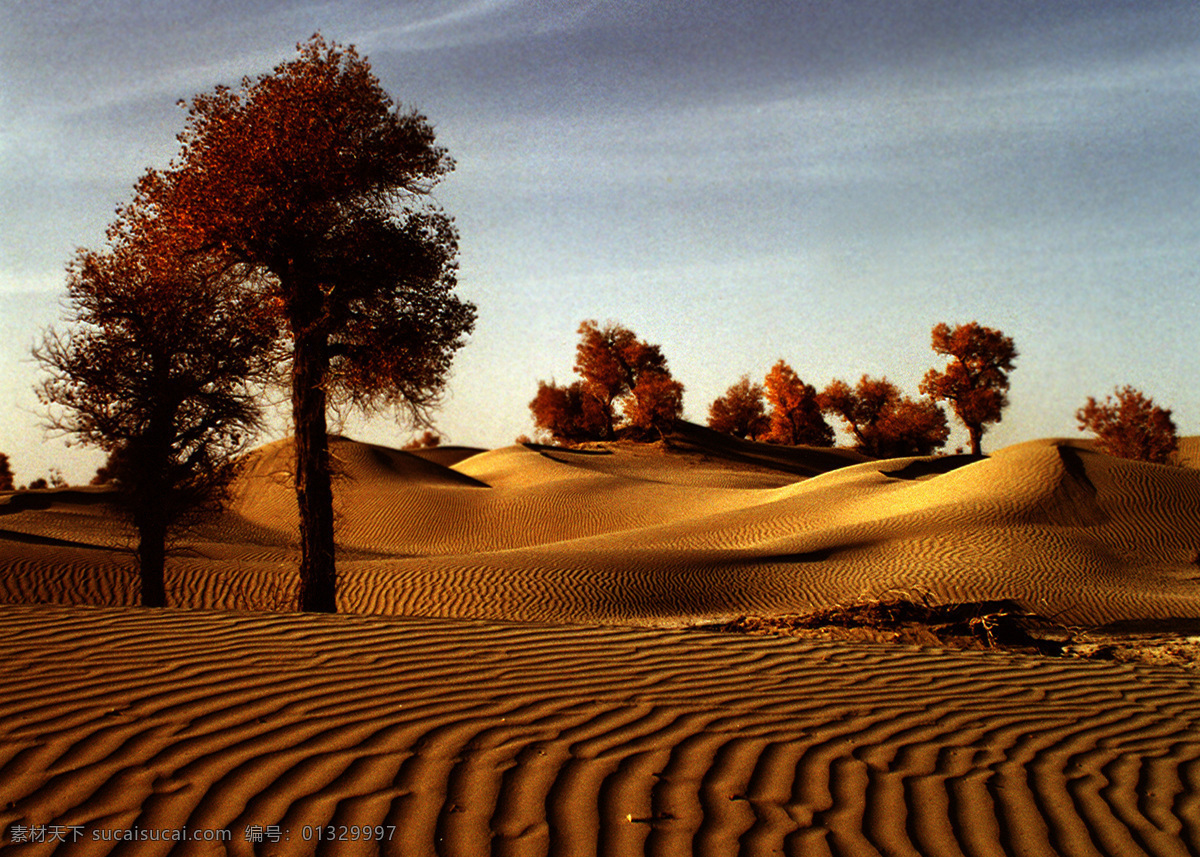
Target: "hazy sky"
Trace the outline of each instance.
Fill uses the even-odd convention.
[[[811,384],[885,374],[912,393],[925,370],[938,363],[928,341],[934,323],[977,320],[1013,336],[1020,352],[1004,422],[984,437],[985,450],[1035,437],[1077,434],[1073,414],[1086,398],[1130,382],[1173,410],[1182,434],[1200,434],[1200,348],[1200,8],[1194,0],[873,0],[532,2],[528,0],[417,0],[385,2],[0,0],[0,316],[4,414],[0,442],[23,482],[56,463],[77,479],[89,474],[97,459],[44,442],[31,385],[38,373],[26,355],[38,331],[59,316],[64,266],[76,246],[95,246],[138,175],[171,159],[184,116],[176,101],[272,68],[315,31],[360,48],[394,98],[427,114],[459,165],[435,194],[461,229],[461,294],[479,305],[478,329],[458,359],[438,423],[450,442],[491,447],[532,431],[527,407],[539,379],[569,380],[580,320],[619,320],[662,349],[685,387],[685,416],[703,423],[709,403],[745,372],[759,379],[782,356]],[[378,419],[347,426],[349,434],[399,445],[410,433]]]

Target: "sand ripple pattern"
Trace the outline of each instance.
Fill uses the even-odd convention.
[[[342,472],[336,487],[342,611],[549,622],[653,623],[714,620],[747,613],[780,614],[905,592],[954,601],[1013,599],[1040,613],[1080,626],[1150,619],[1200,618],[1200,470],[1121,461],[1065,441],[1033,441],[1002,449],[983,461],[966,457],[864,462],[833,453],[697,438],[688,450],[666,451],[642,445],[574,452],[517,446],[476,454],[448,465],[400,451],[339,439],[331,447]],[[167,567],[168,603],[183,607],[287,610],[298,587],[295,500],[288,473],[291,446],[282,440],[254,453],[230,511],[185,536]],[[125,534],[108,505],[65,495],[40,509],[0,504],[0,603],[50,602],[115,606],[137,603],[137,584]]]
[[[1200,853],[1200,678],[1183,672],[1098,663],[1042,661],[1018,656],[726,636],[683,631],[507,625],[459,621],[0,606],[0,853],[19,855],[170,854],[621,855],[1184,855]],[[230,830],[228,843],[95,842],[97,830]],[[303,841],[305,828],[329,825],[395,826],[394,838],[381,843]],[[12,825],[78,827],[78,842],[15,845]],[[251,825],[278,825],[286,840],[252,844],[244,839]]]

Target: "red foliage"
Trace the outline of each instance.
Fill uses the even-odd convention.
[[[902,397],[897,387],[885,378],[873,379],[863,375],[854,389],[841,380],[834,380],[820,396],[824,409],[841,417],[856,440],[856,448],[869,455],[882,458],[928,455],[945,444],[949,432],[944,413],[935,403]]]
[[[762,439],[770,443],[785,445],[805,445],[823,447],[832,447],[834,442],[834,432],[822,415],[822,408],[815,388],[803,382],[785,361],[779,360],[768,373],[765,379],[765,398],[772,408],[769,419],[769,427]]]
[[[317,36],[299,46],[299,56],[236,88],[222,86],[191,99],[179,154],[168,169],[148,171],[137,184],[137,197],[120,219],[113,238],[135,236],[146,223],[160,221],[186,242],[270,275],[263,285],[286,319],[278,345],[291,357],[292,412],[296,443],[295,485],[301,520],[300,601],[306,611],[337,612],[333,502],[326,413],[328,406],[339,401],[364,408],[400,406],[419,418],[440,400],[452,358],[474,326],[475,307],[456,297],[458,238],[452,219],[425,197],[454,165],[424,115],[398,109],[362,55]]]
[[[929,370],[918,389],[936,401],[946,400],[969,432],[973,454],[981,454],[981,440],[986,424],[1000,422],[1003,408],[1007,406],[1008,374],[1014,367],[1017,354],[1012,339],[993,329],[971,322],[952,329],[943,322],[932,329],[932,348],[936,352],[953,358],[943,371]]]
[[[682,416],[682,399],[684,388],[681,382],[674,379],[665,370],[642,373],[630,394],[623,400],[625,417],[629,427],[644,435],[654,432],[661,436]]]
[[[611,416],[605,414],[599,400],[584,392],[584,382],[576,381],[565,387],[553,383],[539,382],[537,394],[530,404],[535,426],[558,443],[578,443],[601,438],[611,423]]]
[[[1098,436],[1098,446],[1104,451],[1114,456],[1162,464],[1168,463],[1177,448],[1176,428],[1171,418],[1171,411],[1154,405],[1154,401],[1129,385],[1116,390],[1116,399],[1108,395],[1102,405],[1090,396],[1084,407],[1075,412],[1080,431],[1093,431]]]
[[[740,438],[757,438],[768,430],[770,422],[765,413],[763,401],[763,387],[758,384],[752,384],[748,376],[743,376],[740,380],[729,388],[724,395],[714,400],[709,409],[708,426],[714,430]]]
[[[640,341],[631,330],[613,323],[600,327],[595,320],[586,320],[579,327],[581,338],[576,351],[575,371],[581,379],[566,387],[540,382],[538,392],[530,406],[536,427],[557,442],[566,443],[612,439],[623,429],[642,435],[648,432],[661,432],[681,415],[683,385],[672,378],[659,346]],[[617,405],[621,406],[623,419],[617,419]]]

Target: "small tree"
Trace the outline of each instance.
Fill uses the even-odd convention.
[[[337,604],[333,504],[326,412],[331,401],[365,409],[397,405],[419,418],[439,400],[453,356],[474,327],[475,307],[455,296],[458,243],[452,219],[425,200],[435,184],[454,167],[451,157],[435,143],[434,130],[423,115],[397,109],[361,55],[318,36],[299,46],[299,56],[235,90],[222,86],[191,101],[178,159],[166,170],[148,172],[138,183],[138,195],[125,220],[132,232],[149,216],[160,217],[193,244],[270,275],[270,294],[284,319],[280,344],[290,357],[292,409],[296,454],[295,485],[300,518],[302,610],[335,613]]]
[[[830,448],[834,443],[834,432],[822,415],[822,409],[815,388],[803,382],[785,361],[779,360],[767,374],[764,385],[766,399],[771,408],[768,430],[762,439],[770,443],[786,445],[805,445]]]
[[[110,453],[105,463],[99,467],[89,483],[90,485],[95,486],[114,485],[116,481],[116,474],[114,458],[112,453]]]
[[[854,436],[856,448],[870,456],[882,458],[927,455],[942,447],[950,433],[942,409],[932,402],[902,397],[897,387],[886,378],[873,379],[864,374],[854,388],[839,380],[832,381],[820,397],[824,409],[841,417],[850,433]]]
[[[763,400],[763,387],[750,381],[749,376],[745,375],[728,389],[725,394],[712,402],[709,409],[708,426],[714,430],[740,438],[756,439],[767,431],[770,424],[765,412]]]
[[[538,391],[530,406],[536,428],[558,442],[572,443],[613,439],[623,430],[642,436],[654,432],[661,434],[682,411],[683,385],[672,378],[660,347],[638,339],[633,331],[614,323],[600,327],[593,319],[582,323],[579,329],[581,340],[577,347],[575,369],[581,379],[566,387],[540,381]]]
[[[4,453],[0,453],[0,491],[12,491],[14,487],[14,476],[8,456]]]
[[[1003,410],[1007,405],[1008,373],[1012,371],[1018,354],[1011,339],[999,331],[971,322],[951,329],[945,322],[939,324],[932,329],[932,347],[935,352],[953,358],[942,372],[932,368],[921,381],[920,391],[936,401],[946,400],[969,432],[972,454],[981,455],[981,440],[987,424],[1000,422]]]
[[[158,242],[119,243],[106,252],[81,251],[69,269],[69,290],[73,313],[67,331],[49,330],[35,353],[49,375],[38,389],[40,399],[50,408],[50,425],[110,453],[105,472],[117,481],[125,507],[137,532],[142,604],[157,607],[166,605],[164,574],[167,535],[194,511],[219,499],[235,470],[235,456],[244,450],[260,417],[251,382],[267,371],[266,348],[276,334],[271,316],[262,314],[256,295],[239,287],[238,277],[210,256],[189,256],[160,234]]]
[[[1114,456],[1162,464],[1169,463],[1177,447],[1176,427],[1171,418],[1171,411],[1157,406],[1137,389],[1128,385],[1115,391],[1115,398],[1109,395],[1102,404],[1089,396],[1085,405],[1076,412],[1080,431],[1090,431],[1097,434],[1099,448]]]
[[[437,432],[432,429],[426,429],[419,437],[415,438],[408,443],[404,445],[403,450],[433,449],[441,445],[442,437]]]

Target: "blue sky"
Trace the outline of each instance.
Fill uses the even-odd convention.
[[[394,98],[427,114],[459,166],[435,193],[462,230],[461,293],[479,306],[478,330],[458,358],[438,423],[450,442],[493,447],[531,431],[527,407],[539,379],[569,379],[578,324],[584,319],[618,320],[662,347],[685,390],[685,415],[703,423],[709,403],[745,372],[759,378],[781,357],[811,384],[885,374],[910,392],[937,359],[928,346],[933,324],[976,320],[1012,335],[1020,352],[1004,422],[984,437],[985,450],[1034,437],[1076,435],[1073,413],[1086,399],[1130,382],[1173,410],[1182,434],[1200,434],[1195,324],[1200,305],[1200,6],[1187,2],[871,0],[721,3],[704,0],[620,0],[552,3],[509,0],[114,2],[0,2],[0,323],[3,327],[0,443],[23,482],[58,464],[74,479],[88,476],[98,460],[44,436],[30,387],[38,373],[26,356],[38,331],[59,316],[64,266],[76,246],[95,247],[141,171],[169,161],[184,117],[177,100],[271,69],[313,32],[360,47]],[[399,445],[410,433],[387,419],[349,419],[348,434]]]

